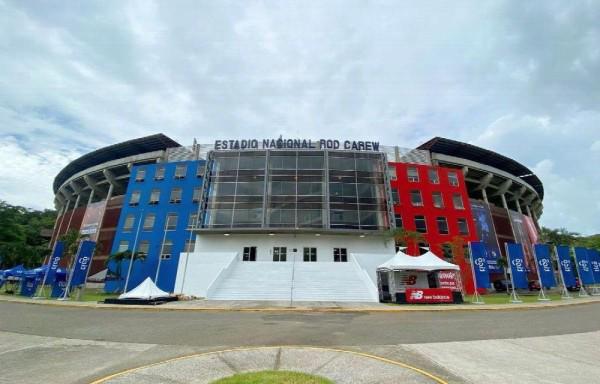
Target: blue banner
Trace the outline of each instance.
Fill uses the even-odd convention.
[[[563,280],[566,287],[572,287],[576,286],[576,281],[574,269],[571,258],[570,253],[570,249],[568,246],[560,245],[556,247],[557,251],[557,255],[559,263],[562,273]]]
[[[550,288],[556,286],[556,282],[554,274],[554,271],[550,255],[550,247],[546,244],[537,244],[534,246],[534,250],[538,268],[541,286]]]
[[[517,243],[506,243],[508,258],[509,260],[512,278],[512,283],[514,284],[514,288],[521,289],[528,289],[528,281],[525,262],[524,258],[524,254],[522,245]]]
[[[594,279],[596,283],[600,283],[600,253],[598,250],[592,249],[588,249],[588,257],[590,261]]]
[[[486,250],[486,258],[489,272],[494,273],[503,272],[503,267],[499,265],[498,260],[501,256],[496,233],[494,229],[493,219],[488,206],[487,203],[472,199],[470,201],[472,214],[474,219],[478,238],[480,242],[484,243]]]
[[[73,274],[71,281],[71,286],[76,286],[85,284],[85,280],[87,276],[87,272],[91,263],[92,256],[95,248],[96,242],[85,240],[81,242],[79,249],[74,267]]]
[[[62,258],[64,251],[64,242],[58,241],[55,245],[53,253],[48,263],[49,268],[47,272],[45,283],[48,284],[52,284],[54,281],[56,275],[56,271],[59,266],[60,259]]]
[[[575,247],[574,250],[580,279],[582,284],[589,285],[595,283],[593,274],[590,262],[588,259],[587,249],[582,247]]]
[[[471,260],[475,276],[475,284],[476,288],[489,288],[490,284],[488,267],[487,258],[487,254],[485,244],[481,242],[470,242],[471,256]]]

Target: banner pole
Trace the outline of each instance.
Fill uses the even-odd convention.
[[[78,249],[71,263],[70,264],[70,271],[69,276],[65,290],[62,297],[60,297],[56,300],[68,300],[68,294],[70,287],[70,286],[74,272],[75,267],[78,256],[81,250],[81,248],[83,241],[79,241]]]
[[[44,288],[50,268],[50,265],[54,256],[57,240],[54,244],[50,255],[50,260],[49,260],[47,265],[48,267],[44,275],[40,289],[39,294],[39,296],[35,296],[31,299],[38,299],[45,298],[45,292]]]
[[[143,218],[143,210],[141,210],[140,213],[137,230],[136,231],[136,235],[134,240],[133,249],[131,255],[130,262],[128,268],[128,272],[127,274],[124,288],[123,293],[126,293],[131,272],[133,263],[134,263],[134,257],[136,252],[138,239],[141,225]]]
[[[543,283],[541,278],[539,261],[538,261],[536,249],[534,244],[533,250],[534,260],[535,262],[538,279],[538,281],[540,285],[540,292],[538,295],[538,301],[550,301],[550,299],[545,296],[544,290]]]
[[[155,275],[154,283],[158,286],[158,280],[162,259],[162,254],[164,250],[164,245],[166,238],[168,222],[169,218],[169,214],[167,213],[165,220],[162,243],[158,257],[158,262],[157,269]]]
[[[572,299],[572,297],[569,293],[567,288],[566,285],[563,272],[561,265],[560,259],[558,255],[558,252],[556,244],[554,247],[557,262],[559,271],[559,276],[562,283],[563,288],[561,294],[561,299]]]
[[[485,302],[483,301],[478,293],[477,286],[477,282],[474,267],[473,254],[471,245],[471,241],[470,240],[468,244],[469,252],[469,258],[470,262],[474,288],[474,293],[473,297],[472,304],[485,304]]]
[[[580,288],[578,297],[585,297],[589,296],[587,292],[584,287],[579,268],[579,261],[577,258],[574,247],[571,247],[570,250],[572,250],[575,260],[577,274],[579,281]]]
[[[510,257],[510,252],[509,254],[507,243],[505,243],[505,250],[507,258],[509,269],[510,267],[511,285],[512,291],[511,295],[512,297],[510,301],[510,302],[514,304],[518,303],[522,303],[517,294],[515,288],[514,279],[514,275],[512,269],[512,261]]]

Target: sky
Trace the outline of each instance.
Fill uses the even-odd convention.
[[[37,209],[53,208],[52,180],[68,162],[94,149],[133,138],[161,132],[188,146],[195,136],[200,143],[212,143],[215,139],[272,138],[330,138],[368,140],[411,148],[437,136],[468,142],[504,154],[531,168],[544,183],[545,195],[541,225],[589,234],[600,232],[600,1],[314,1],[12,1],[0,0],[0,200]]]

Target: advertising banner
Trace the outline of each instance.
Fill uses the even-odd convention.
[[[101,224],[100,221],[102,220],[106,206],[106,201],[104,200],[99,202],[93,203],[87,206],[82,222],[80,229],[80,233],[84,235],[88,235],[90,240],[97,241]]]
[[[437,273],[438,283],[438,288],[447,288],[453,290],[460,290],[457,280],[455,271],[441,271]]]
[[[489,288],[490,284],[487,259],[486,256],[486,249],[484,243],[480,242],[471,242],[470,245],[472,267],[474,272],[475,282],[476,288]]]
[[[594,249],[588,249],[588,257],[590,261],[591,265],[591,267],[596,284],[600,283],[600,252]]]
[[[575,247],[574,249],[580,280],[581,278],[581,283],[586,285],[590,285],[595,283],[593,274],[590,262],[589,262],[587,253],[587,249],[582,247]]]
[[[533,244],[531,241],[527,225],[525,221],[525,216],[517,212],[513,211],[509,211],[509,214],[515,238],[515,243],[521,243],[524,254],[524,259],[525,267],[527,271],[535,271],[535,261],[533,251]]]
[[[567,246],[561,246],[556,247],[557,251],[557,255],[563,278],[565,286],[570,287],[576,286],[576,281],[574,267],[571,260],[570,252],[570,248]]]
[[[540,279],[541,286],[549,288],[556,286],[556,281],[555,279],[553,266],[550,255],[550,247],[546,244],[536,244],[534,248]]]
[[[96,243],[93,241],[85,240],[81,242],[72,274],[71,286],[76,286],[85,284],[85,280],[87,276],[87,272],[91,263],[92,256],[95,248]]]
[[[453,303],[453,295],[451,289],[435,288],[422,288],[416,289],[410,288],[406,290],[406,299],[407,303]]]
[[[527,272],[525,267],[525,263],[523,249],[523,245],[516,243],[506,243],[507,253],[510,265],[511,272],[512,276],[512,283],[514,284],[514,288],[521,289],[527,289],[528,285]]]
[[[427,272],[423,272],[413,271],[409,272],[403,271],[394,271],[394,280],[397,287],[401,290],[404,288],[425,288],[429,287],[429,282],[427,276]]]
[[[49,261],[47,274],[45,280],[45,284],[52,284],[55,278],[56,272],[59,266],[60,259],[62,258],[64,251],[64,244],[62,241],[58,241],[55,245],[53,252]]]
[[[503,272],[503,268],[497,263],[501,255],[491,213],[488,205],[484,202],[472,199],[470,201],[473,216],[475,221],[478,239],[484,244],[487,252],[486,259],[487,257],[488,268],[489,272]]]

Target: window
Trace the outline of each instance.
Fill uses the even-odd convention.
[[[196,177],[198,177],[199,178],[204,176],[205,170],[205,164],[201,163],[198,163],[196,171]]]
[[[185,241],[184,251],[182,252],[194,252],[195,244],[195,239],[189,240],[189,239]]]
[[[129,248],[129,242],[125,240],[121,240],[119,243],[118,249],[117,252],[124,252],[128,250]]]
[[[137,249],[137,253],[145,255],[147,255],[149,250],[149,241],[147,240],[142,240],[138,245]]]
[[[180,188],[174,188],[171,190],[170,199],[170,203],[179,203],[181,202],[182,194],[182,189]]]
[[[148,230],[152,230],[154,226],[155,220],[155,214],[153,213],[148,213],[145,217],[143,225],[143,229],[147,231]]]
[[[249,247],[244,247],[243,250],[243,256],[242,260],[245,261],[256,261],[256,254],[257,248],[256,246],[253,246]]]
[[[187,168],[186,164],[178,164],[176,167],[175,172],[175,176],[174,174],[175,179],[180,179],[185,177],[186,175]]]
[[[189,228],[193,228],[196,227],[197,219],[197,214],[195,211],[194,213],[190,213],[188,220],[188,226]]]
[[[193,196],[192,200],[195,204],[196,203],[200,201],[201,189],[200,187],[195,187],[193,191]]]
[[[137,206],[139,203],[140,199],[140,195],[141,195],[140,191],[133,191],[130,198],[129,205],[132,206]]]
[[[135,181],[138,182],[140,182],[144,181],[146,173],[146,170],[143,168],[137,170],[136,175]]]
[[[399,214],[395,214],[395,222],[396,228],[403,228],[403,223],[402,216]]]
[[[163,260],[168,260],[171,258],[172,250],[173,243],[172,240],[166,239],[163,244],[160,258]]]
[[[176,213],[169,213],[167,216],[166,220],[165,229],[168,230],[175,230],[177,226],[178,216]]]
[[[437,169],[433,169],[431,167],[428,171],[428,175],[429,181],[431,184],[439,184],[439,177]]]
[[[432,194],[432,198],[434,207],[439,208],[443,208],[444,206],[443,202],[442,193],[440,192],[433,192]]]
[[[423,202],[421,194],[422,193],[418,190],[414,190],[410,192],[411,198],[411,204],[414,206],[423,206]]]
[[[392,194],[392,200],[395,205],[400,203],[400,200],[398,190],[394,189],[393,188],[391,192]]]
[[[165,167],[163,166],[158,166],[155,171],[154,179],[157,180],[162,180],[164,179],[165,171]]]
[[[408,181],[411,182],[419,182],[419,178],[418,169],[415,167],[408,167],[407,169]]]
[[[149,203],[150,204],[154,205],[159,203],[160,197],[160,190],[158,189],[153,189],[151,192]]]
[[[420,233],[427,233],[427,228],[425,218],[424,216],[415,216],[414,219],[416,231]]]
[[[461,194],[454,194],[453,197],[453,204],[455,209],[460,209],[460,210],[464,209],[463,199],[462,198]]]
[[[285,247],[273,247],[273,261],[276,262],[284,262],[286,261],[287,253],[287,248]]]
[[[446,217],[437,217],[437,220],[436,218],[438,232],[439,234],[443,234],[445,235],[449,234],[448,224],[447,221]]]
[[[458,186],[459,184],[457,173],[453,171],[452,171],[448,173],[448,180],[450,185],[453,186]]]
[[[135,218],[133,214],[129,214],[128,216],[127,214],[123,227],[123,231],[126,232],[131,232],[132,229],[134,224]]]
[[[347,248],[334,248],[334,262],[347,262]]]
[[[458,226],[459,234],[462,235],[469,235],[469,228],[468,230],[467,220],[463,218],[459,218],[458,221]]]
[[[304,247],[303,250],[303,261],[306,262],[316,262],[317,260],[317,248]]]

